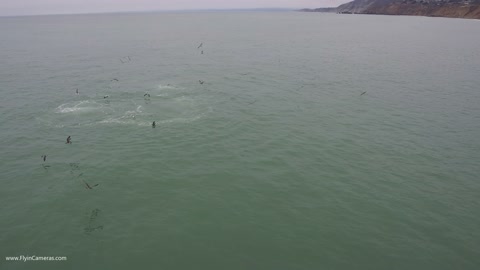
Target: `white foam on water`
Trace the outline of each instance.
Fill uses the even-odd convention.
[[[109,118],[98,122],[96,123],[103,124],[113,124],[132,125],[138,125],[142,123],[140,122],[135,121],[135,119],[129,119],[122,117],[120,118]]]
[[[128,125],[147,126],[151,126],[151,121],[145,121],[139,120],[135,118],[136,114],[136,111],[127,111],[123,116],[115,118],[115,117],[108,118],[104,120],[97,122],[97,124],[109,124]],[[213,111],[210,106],[206,112],[197,114],[191,117],[180,117],[162,120],[156,120],[157,126],[164,124],[185,123],[190,123],[198,120],[204,117],[209,113]]]
[[[77,112],[79,113],[84,112],[88,112],[103,109],[104,105],[102,104],[96,103],[98,102],[88,100],[84,100],[84,101],[71,102],[63,104],[62,104],[55,109],[56,114],[57,113],[70,113]]]

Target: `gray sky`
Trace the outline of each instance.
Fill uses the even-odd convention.
[[[349,2],[349,0],[0,0],[0,16],[46,14],[82,13],[132,11],[169,10],[200,9],[224,9],[247,8],[269,8],[273,7],[280,8],[305,8],[328,7],[337,6],[342,3]]]

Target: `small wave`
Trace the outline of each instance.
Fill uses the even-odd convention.
[[[98,110],[103,108],[104,104],[98,104],[97,102],[86,100],[83,101],[66,103],[59,106],[55,109],[56,114],[57,113],[63,113],[82,112],[86,112]]]
[[[124,117],[120,117],[122,118],[110,118],[97,122],[100,124],[114,124],[131,125],[144,125],[142,124],[144,123],[135,121],[135,119],[128,119]],[[147,124],[148,126],[148,123]]]
[[[178,88],[169,84],[165,85],[162,85],[160,84],[158,85],[159,89],[178,89]]]
[[[147,126],[151,126],[151,121],[145,122],[147,121],[140,121],[136,119],[127,113],[123,116],[118,118],[110,118],[97,122],[99,124],[111,124],[128,125]],[[207,113],[211,111],[210,109],[208,112],[202,113],[192,117],[183,117],[161,120],[157,120],[156,122],[157,126],[164,124],[181,123],[190,123],[200,119],[204,117]]]

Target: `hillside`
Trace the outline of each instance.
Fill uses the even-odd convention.
[[[480,19],[480,0],[399,0],[354,0],[354,1],[338,6],[334,11],[338,13],[357,14],[372,14],[395,15],[408,15],[427,16],[444,17],[461,18]]]

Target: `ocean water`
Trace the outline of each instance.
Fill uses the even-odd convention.
[[[330,269],[480,269],[480,24],[477,20],[392,16],[367,16],[288,12],[209,12],[10,17],[0,18],[0,269]],[[55,262],[39,261],[7,262],[5,256],[67,256],[67,261]],[[69,135],[73,144],[65,144]]]

